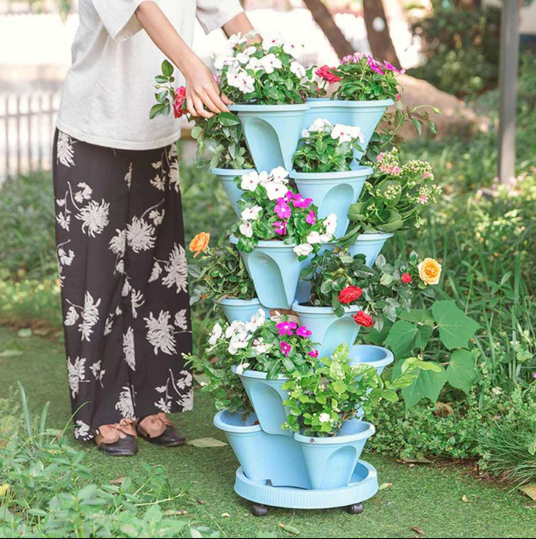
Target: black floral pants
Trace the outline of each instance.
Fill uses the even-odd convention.
[[[192,343],[187,270],[176,145],[152,151],[129,151],[104,148],[78,141],[61,132],[56,132],[54,151],[54,183],[56,204],[57,252],[61,284],[68,374],[75,424],[75,437],[81,440],[91,440],[101,425],[116,423],[122,418],[139,419],[160,412],[170,413],[191,410],[193,406],[192,377],[185,365],[183,354],[191,352]]]

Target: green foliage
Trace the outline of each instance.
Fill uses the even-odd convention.
[[[87,452],[71,447],[61,432],[46,428],[48,405],[44,408],[40,418],[32,418],[24,390],[20,387],[23,417],[10,401],[0,400],[1,416],[13,418],[10,428],[6,429],[4,422],[0,431],[0,536],[5,537],[219,537],[214,531],[193,528],[188,521],[165,515],[165,504],[184,495],[173,491],[164,468],[145,465],[138,475],[127,477],[118,485],[94,483],[91,470],[83,464]]]

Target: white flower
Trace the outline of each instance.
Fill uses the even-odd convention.
[[[273,180],[273,181],[288,184],[289,180],[288,179],[289,173],[284,167],[280,166],[271,171],[270,175]]]
[[[241,187],[242,191],[249,191],[254,192],[261,181],[261,176],[255,171],[247,173],[242,176]]]
[[[234,338],[237,336],[245,335],[247,332],[245,323],[241,321],[235,321],[226,329],[225,336],[227,339]]]
[[[124,359],[127,364],[132,371],[136,371],[136,360],[135,347],[134,332],[133,328],[129,328],[123,336],[123,349]]]
[[[246,328],[248,332],[253,332],[264,325],[266,321],[266,317],[265,313],[263,309],[259,309],[258,313],[252,316],[251,320],[246,324]]]
[[[299,79],[302,79],[306,77],[307,73],[306,68],[300,63],[296,61],[295,61],[290,64],[290,71],[296,75]]]
[[[133,217],[132,223],[128,225],[126,235],[128,244],[136,254],[153,248],[155,244],[155,227],[144,220],[137,217]]]
[[[305,46],[301,43],[293,42],[294,41],[289,41],[284,44],[283,48],[284,52],[285,52],[291,56],[296,59],[300,57],[300,56],[303,52]]]
[[[311,135],[309,131],[310,130],[304,129],[302,132],[301,136],[305,139],[310,137]]]
[[[328,243],[332,241],[334,236],[332,235],[334,234],[322,234],[321,237],[321,242],[324,243]]]
[[[265,34],[262,45],[264,50],[268,51],[273,47],[278,47],[282,45],[283,43],[282,39],[276,34]]]
[[[219,56],[214,62],[214,68],[219,71],[222,71],[225,66],[232,66],[236,64],[236,60],[234,57],[230,56]]]
[[[156,319],[151,311],[149,318],[145,318],[147,333],[147,339],[148,341],[154,349],[154,354],[157,355],[161,351],[165,354],[172,355],[176,354],[176,342],[174,334],[174,327],[170,322],[171,316],[169,312],[162,310]]]
[[[245,67],[246,70],[251,70],[255,72],[264,69],[262,64],[258,58],[254,57],[253,57],[251,58],[250,58],[246,66]]]
[[[324,221],[324,225],[326,233],[326,234],[334,236],[333,235],[335,234],[337,227],[337,218],[336,214],[330,214]]]
[[[211,336],[209,340],[209,345],[212,347],[216,345],[218,340],[220,339],[223,333],[223,329],[219,323],[215,323],[217,324],[213,328]]]
[[[324,119],[319,118],[315,120],[315,121],[309,128],[310,133],[311,132],[327,132],[332,130],[333,126],[329,121]]]
[[[239,82],[245,72],[241,69],[237,69],[233,66],[228,70],[227,75],[227,81],[230,86],[238,88]]]
[[[177,293],[188,291],[188,272],[186,252],[182,245],[174,244],[174,247],[170,255],[169,261],[165,266],[165,270],[167,274],[162,280],[162,284],[168,288],[177,287]]]
[[[229,37],[228,44],[229,46],[234,47],[237,45],[240,45],[246,43],[248,38],[247,37],[242,35],[243,34],[239,32],[239,33],[233,35]]]
[[[288,190],[286,184],[280,181],[271,181],[273,182],[266,183],[264,187],[266,188],[268,198],[272,201],[284,197]]]
[[[249,363],[244,363],[246,364],[239,365],[236,370],[236,372],[238,375],[242,375],[243,373],[249,369],[250,365]]]
[[[246,335],[237,336],[231,339],[229,345],[228,350],[231,355],[236,355],[239,350],[247,348],[251,335],[244,334]]]
[[[102,233],[109,222],[109,212],[110,204],[103,200],[101,204],[99,204],[95,201],[91,201],[85,206],[81,208],[80,213],[75,217],[79,220],[83,222],[82,227],[82,231],[92,237],[94,237],[98,234]]]
[[[252,46],[248,47],[243,51],[236,56],[236,60],[241,64],[246,64],[250,61],[250,57],[256,52],[256,47]]]
[[[277,69],[282,69],[282,64],[281,59],[277,58],[275,54],[269,54],[264,57],[260,59],[260,62],[267,74],[271,74]]]
[[[359,127],[346,126],[341,124],[337,124],[332,128],[331,136],[334,140],[338,140],[340,144],[353,141],[360,140],[364,140],[364,138]]]
[[[238,80],[237,87],[242,93],[247,94],[253,93],[255,90],[255,79],[245,72]]]
[[[320,413],[319,420],[321,424],[331,422],[331,416],[327,413],[322,413],[321,415]]]
[[[253,231],[251,223],[249,221],[245,221],[240,225],[239,229],[242,235],[248,238],[252,238],[253,236]]]
[[[307,244],[302,244],[295,247],[294,250],[295,254],[299,256],[299,257],[304,256],[308,256],[313,252],[313,248],[312,245],[305,243]]]
[[[263,354],[267,353],[272,347],[272,345],[264,342],[264,341],[261,337],[253,342],[253,349],[255,353],[260,355]]]
[[[307,242],[312,245],[322,243],[322,237],[318,232],[314,231],[312,232],[311,232],[307,238]]]
[[[242,211],[241,216],[244,221],[254,221],[258,220],[262,212],[262,207],[258,206],[255,206],[251,208],[246,208]]]

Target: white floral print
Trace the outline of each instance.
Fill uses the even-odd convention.
[[[80,420],[77,420],[75,424],[76,426],[74,431],[74,435],[77,440],[79,440],[86,441],[90,439],[90,426]]]
[[[155,355],[158,355],[160,352],[171,355],[177,353],[176,348],[176,340],[174,334],[174,326],[170,323],[171,317],[170,313],[162,310],[156,319],[151,311],[149,317],[145,319],[147,331],[147,341],[153,346]]]
[[[126,419],[135,420],[135,416],[134,403],[133,393],[132,389],[128,386],[124,386],[120,394],[119,395],[119,399],[115,407],[115,409],[121,413],[122,417]]]
[[[155,227],[142,218],[134,217],[131,223],[127,227],[127,238],[128,246],[136,253],[149,250],[153,248],[155,244]]]
[[[74,399],[79,393],[79,386],[81,382],[85,381],[85,369],[86,359],[76,358],[73,363],[69,357],[68,360],[68,371],[69,385],[71,390],[71,394]]]
[[[123,337],[123,346],[124,358],[127,364],[131,370],[136,371],[136,360],[135,347],[134,332],[133,328],[129,328],[126,333]]]
[[[109,223],[109,211],[110,205],[103,200],[100,204],[95,201],[91,200],[86,206],[85,205],[75,217],[82,222],[82,230],[93,238],[97,235],[102,233],[103,231]]]
[[[177,287],[177,293],[188,291],[188,273],[186,253],[184,248],[181,245],[175,244],[171,254],[169,260],[164,267],[167,274],[162,280],[162,283],[168,288]]]
[[[62,132],[58,132],[57,149],[57,158],[58,162],[65,166],[69,168],[75,166],[74,157],[74,143],[70,136]]]

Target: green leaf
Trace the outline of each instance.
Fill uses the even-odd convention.
[[[402,389],[402,393],[408,410],[424,399],[429,399],[432,403],[436,403],[443,388],[447,381],[447,373],[440,365],[440,373],[433,370],[419,370],[417,378],[413,384],[406,388]]]
[[[26,328],[18,331],[17,335],[21,338],[28,338],[32,336],[33,334],[32,330],[30,328]]]
[[[198,448],[219,448],[227,446],[228,444],[220,441],[213,438],[202,438],[187,442],[187,445]]]
[[[449,367],[447,369],[447,380],[450,385],[467,393],[476,381],[478,377],[474,356],[467,350],[457,350],[452,355]]]
[[[174,68],[172,64],[167,60],[163,60],[165,61],[162,64],[162,74],[168,78],[172,76],[174,72]]]
[[[432,312],[439,327],[440,337],[445,347],[449,350],[466,347],[469,341],[480,327],[478,323],[466,316],[464,312],[457,307],[454,301],[451,300],[447,301],[437,301],[432,307]]]
[[[166,115],[167,110],[170,109],[169,105],[168,105],[164,103],[158,103],[151,108],[150,115],[150,119],[153,119],[160,115]]]
[[[385,345],[392,350],[396,357],[401,357],[412,350],[414,347],[415,340],[419,332],[419,328],[415,325],[406,321],[398,321],[393,326],[385,342]]]

